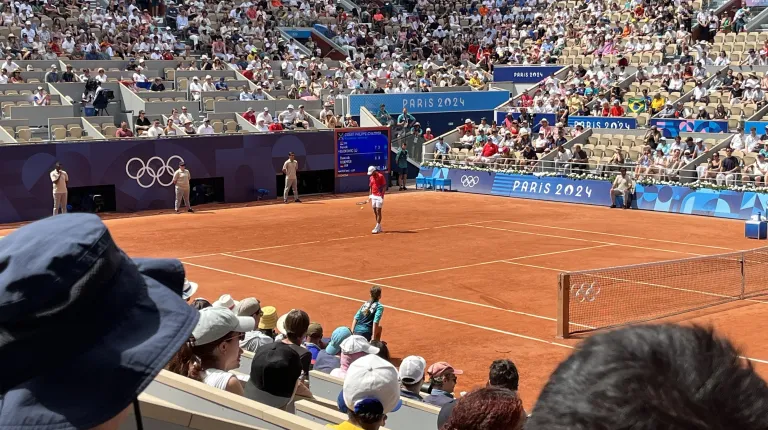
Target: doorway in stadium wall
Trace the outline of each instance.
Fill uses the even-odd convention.
[[[298,190],[299,196],[304,196],[313,195],[334,193],[335,189],[335,173],[333,169],[328,170],[298,171]],[[285,185],[285,176],[283,173],[276,175],[276,182],[277,198],[282,198]]]

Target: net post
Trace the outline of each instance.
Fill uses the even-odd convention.
[[[739,299],[742,300],[744,299],[745,289],[745,252],[742,252],[739,254],[740,256],[741,285],[741,289]]]
[[[557,338],[568,338],[570,333],[569,326],[569,310],[570,288],[570,274],[566,272],[559,273],[558,283],[557,316]]]

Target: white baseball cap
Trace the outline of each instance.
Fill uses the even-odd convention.
[[[290,104],[287,106],[287,109],[294,109],[294,105]]]
[[[215,307],[225,308],[231,310],[237,305],[237,301],[236,301],[228,294],[224,294],[217,300],[211,305]]]
[[[198,346],[208,344],[220,339],[231,332],[237,332],[244,333],[254,330],[255,326],[255,320],[251,317],[237,317],[233,312],[228,309],[219,307],[211,307],[200,310],[200,318],[196,326],[192,332],[194,339],[194,344]]]
[[[343,412],[353,411],[357,414],[368,413],[381,415],[396,411],[403,405],[400,399],[400,390],[398,380],[398,372],[392,364],[375,355],[368,355],[355,361],[349,366],[344,382],[342,391],[339,395],[337,401],[339,409]]]
[[[379,354],[379,348],[372,346],[363,336],[357,335],[352,335],[347,338],[340,344],[340,348],[343,354],[352,354],[359,353],[363,352],[369,354]],[[278,324],[279,327],[279,321]]]
[[[368,170],[368,174],[369,176],[371,175],[377,170],[375,166],[369,166]]]
[[[403,359],[399,368],[399,377],[402,382],[409,385],[416,383],[423,379],[427,364],[425,358],[418,356],[408,356]]]

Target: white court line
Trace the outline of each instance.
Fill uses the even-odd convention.
[[[723,298],[729,298],[735,301],[737,300],[732,296],[695,290],[687,289],[652,283],[624,279],[597,275],[593,275],[586,273],[582,273],[581,275],[589,276],[622,282],[626,282],[655,287],[680,291]],[[546,270],[561,272],[567,272],[567,270],[548,267],[508,261],[502,261],[505,263]],[[768,304],[768,302],[751,299],[741,299],[741,301],[763,304]]]
[[[387,305],[387,308],[398,311],[450,323],[466,326],[519,338],[541,343],[560,347],[568,349],[574,349],[574,346],[552,341],[494,328],[442,317],[393,306]],[[346,300],[364,304],[364,301],[359,299],[290,284],[258,277],[225,270],[201,265],[192,263],[184,263],[191,266],[232,275],[260,281],[291,288]],[[768,360],[759,359],[748,357],[740,356],[740,358],[765,364],[768,364]]]
[[[352,282],[378,286],[400,291],[461,303],[500,311],[550,321],[557,321],[553,318],[525,312],[499,307],[491,305],[454,298],[421,291],[404,288],[368,281],[313,270],[262,260],[234,255],[232,254],[223,253],[219,255],[228,257],[294,270],[340,279]],[[594,327],[578,324],[573,324],[590,329],[594,329]],[[488,263],[502,263],[503,259]]]
[[[565,250],[551,252],[531,255],[521,256],[508,259],[477,263],[430,270],[409,273],[369,279],[366,281],[375,281],[398,278],[438,272],[478,266],[501,262],[505,262],[510,261],[530,258],[546,256],[571,252],[581,251],[606,247],[612,246],[614,245],[604,244],[606,245],[601,245]]]
[[[657,248],[645,246],[640,246],[608,242],[601,241],[590,239],[575,238],[571,237],[554,235],[543,233],[530,232],[492,227],[477,225],[476,223],[465,224],[470,227],[487,229],[515,233],[538,236],[586,242],[597,243],[605,245],[609,245],[632,248],[647,250],[652,250],[672,253],[694,255],[699,256],[703,256],[703,254]]]
[[[275,245],[262,247],[229,251],[224,251],[224,253],[240,253],[265,250],[293,247],[305,245],[354,239],[369,237],[376,237],[376,235],[370,234],[364,234],[366,235],[349,236],[347,237],[333,238],[325,240],[318,240],[288,244]],[[470,225],[473,223],[463,223],[459,224],[453,224],[420,228],[408,229],[411,231],[420,231]],[[184,257],[176,257],[180,260],[184,260],[196,258],[215,256],[221,255],[223,252],[214,252],[216,253],[201,254]],[[386,236],[386,231],[384,235],[379,235],[378,237]]]
[[[398,307],[387,305],[387,308],[390,309],[455,324],[471,327],[515,337],[545,344],[553,345],[570,349],[575,348],[569,345],[547,340],[512,332],[479,325],[433,315]],[[192,263],[184,263],[187,265],[218,272],[251,279],[286,287],[351,301],[358,303],[363,303],[366,301],[350,297],[295,285],[254,276],[239,273]]]
[[[593,231],[561,227],[548,225],[544,225],[504,220],[500,220],[500,222],[530,226],[568,231],[601,235],[640,240],[657,242],[689,246],[726,250],[733,250],[733,249],[725,247],[697,244],[675,241],[659,239],[639,237],[627,235]],[[496,221],[481,221],[474,224],[478,224],[490,222],[498,222]]]

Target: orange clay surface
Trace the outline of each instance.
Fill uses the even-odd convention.
[[[383,286],[383,336],[397,365],[405,355],[421,355],[430,363],[444,359],[465,372],[459,379],[458,393],[485,383],[491,360],[510,357],[520,371],[520,393],[529,411],[550,374],[580,340],[555,338],[557,276],[559,272],[673,259],[754,248],[768,243],[745,239],[743,221],[738,221],[456,193],[410,192],[388,194],[384,209],[383,234],[371,235],[374,220],[369,206],[355,206],[361,197],[308,199],[304,204],[274,204],[233,207],[208,206],[193,214],[154,213],[118,218],[109,215],[106,222],[119,245],[131,256],[180,258],[185,264],[188,278],[200,284],[197,296],[213,300],[225,292],[239,299],[252,296],[284,313],[295,307],[306,310],[313,321],[322,322],[327,336],[337,326],[348,325],[373,284]],[[674,317],[675,322],[712,324],[740,347],[763,377],[768,377],[768,297],[746,302],[736,302]]]

